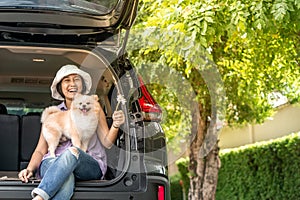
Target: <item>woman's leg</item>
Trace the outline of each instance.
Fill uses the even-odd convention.
[[[41,182],[37,188],[32,191],[32,196],[39,195],[45,200],[51,198],[60,190],[64,191],[65,196],[72,196],[74,187],[74,178],[72,179],[73,174],[72,174],[77,162],[75,158],[68,149],[60,156],[55,158],[49,158],[44,160],[41,165],[40,170],[40,174],[42,178]],[[66,180],[69,185],[65,184]]]
[[[71,197],[72,197],[75,185],[75,178],[73,174],[72,173],[66,181],[65,181],[63,185],[55,195],[52,199],[53,200],[63,200],[67,199],[66,200],[71,199]]]
[[[99,179],[103,176],[100,168],[97,162],[89,155],[79,149],[75,147],[71,147],[58,157],[53,159],[47,159],[43,161],[41,168],[41,172],[42,180],[38,187],[32,191],[33,196],[36,195],[40,195],[45,200],[58,195],[65,198],[62,199],[70,199],[73,193],[75,183],[75,179],[73,175],[73,171],[76,178],[83,180]]]
[[[82,149],[77,149],[79,153],[80,156],[79,157],[78,163],[76,167],[73,172],[76,179],[81,180],[97,180],[101,179],[103,175],[98,163],[95,159],[86,153],[81,150]]]
[[[71,199],[71,198],[73,194],[75,183],[74,185],[75,179],[73,174],[71,174],[60,189],[55,195],[52,199],[53,200],[66,200]],[[36,196],[33,200],[44,200],[44,198],[40,196]]]

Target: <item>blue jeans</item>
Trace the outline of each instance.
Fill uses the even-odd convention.
[[[32,191],[32,196],[40,195],[44,200],[52,199],[55,200],[66,200],[71,199],[74,190],[75,184],[75,180],[90,180],[101,179],[102,175],[102,172],[96,160],[89,155],[78,148],[74,147],[70,147],[70,148],[63,152],[59,157],[53,158],[48,158],[42,161],[40,168],[40,174],[42,179],[38,187]]]

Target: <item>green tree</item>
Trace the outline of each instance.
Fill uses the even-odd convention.
[[[158,81],[160,75],[172,77],[174,71],[181,75],[182,79],[189,83],[196,100],[191,109],[186,105],[179,109],[178,98],[168,98],[175,95],[177,91],[170,91],[160,84],[152,85],[153,91],[159,91],[155,96],[168,112],[177,114],[167,116],[168,119],[164,125],[171,141],[178,136],[173,134],[181,124],[191,122],[190,137],[190,184],[189,199],[214,199],[216,187],[218,170],[220,166],[218,155],[216,120],[218,116],[230,126],[249,123],[261,123],[275,111],[269,101],[269,96],[275,92],[279,92],[287,97],[291,103],[299,102],[300,76],[299,58],[300,46],[300,17],[299,12],[300,0],[201,0],[176,0],[165,1],[141,0],[139,7],[139,15],[131,34],[130,53],[136,65],[141,68],[147,68],[151,64],[148,75],[152,82]],[[188,89],[180,92],[184,95],[188,95],[192,92]],[[190,109],[190,118],[181,115]],[[173,70],[162,70],[162,66],[168,66]],[[183,133],[189,132],[185,127]],[[178,85],[184,81],[177,81]]]

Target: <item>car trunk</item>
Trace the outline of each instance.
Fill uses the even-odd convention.
[[[0,133],[1,137],[0,144],[0,194],[1,198],[9,194],[14,191],[23,191],[22,195],[28,195],[32,189],[39,183],[40,179],[33,177],[28,184],[21,183],[17,176],[19,170],[26,168],[37,142],[41,129],[40,118],[40,112],[46,107],[50,105],[57,105],[57,101],[51,98],[50,90],[49,89],[56,72],[62,65],[69,64],[74,64],[86,71],[91,75],[93,81],[92,94],[97,94],[99,98],[107,117],[107,121],[110,126],[111,122],[111,114],[116,107],[118,94],[124,96],[125,92],[130,90],[127,80],[123,78],[122,83],[117,75],[125,72],[122,70],[116,71],[117,67],[116,57],[111,53],[99,47],[95,48],[91,51],[86,47],[81,49],[72,45],[68,45],[57,47],[52,47],[27,43],[20,45],[10,43],[5,45],[0,45],[0,102],[5,103],[8,107],[10,114],[0,114]],[[118,139],[115,144],[111,149],[107,149],[108,165],[108,170],[104,180],[94,180],[75,183],[78,196],[81,192],[92,191],[140,191],[145,189],[145,178],[142,172],[144,172],[143,156],[136,146],[135,125],[130,127],[128,118],[119,133]],[[101,81],[104,75],[111,83],[111,88],[103,88]],[[126,104],[120,106],[119,109],[123,109],[125,113],[129,112]],[[111,63],[106,59],[107,55],[111,59]],[[144,134],[140,131],[139,135]],[[108,99],[109,105],[105,99]]]

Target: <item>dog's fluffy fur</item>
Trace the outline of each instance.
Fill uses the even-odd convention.
[[[98,95],[86,95],[76,94],[69,110],[65,111],[61,111],[57,106],[51,106],[45,109],[42,114],[41,118],[42,126],[42,133],[46,141],[47,141],[50,154],[50,156],[55,157],[55,150],[57,147],[62,136],[64,136],[71,139],[73,146],[80,148],[84,151],[86,151],[88,147],[89,142],[93,134],[95,134],[97,128],[99,116],[99,111],[100,105],[98,102]]]

